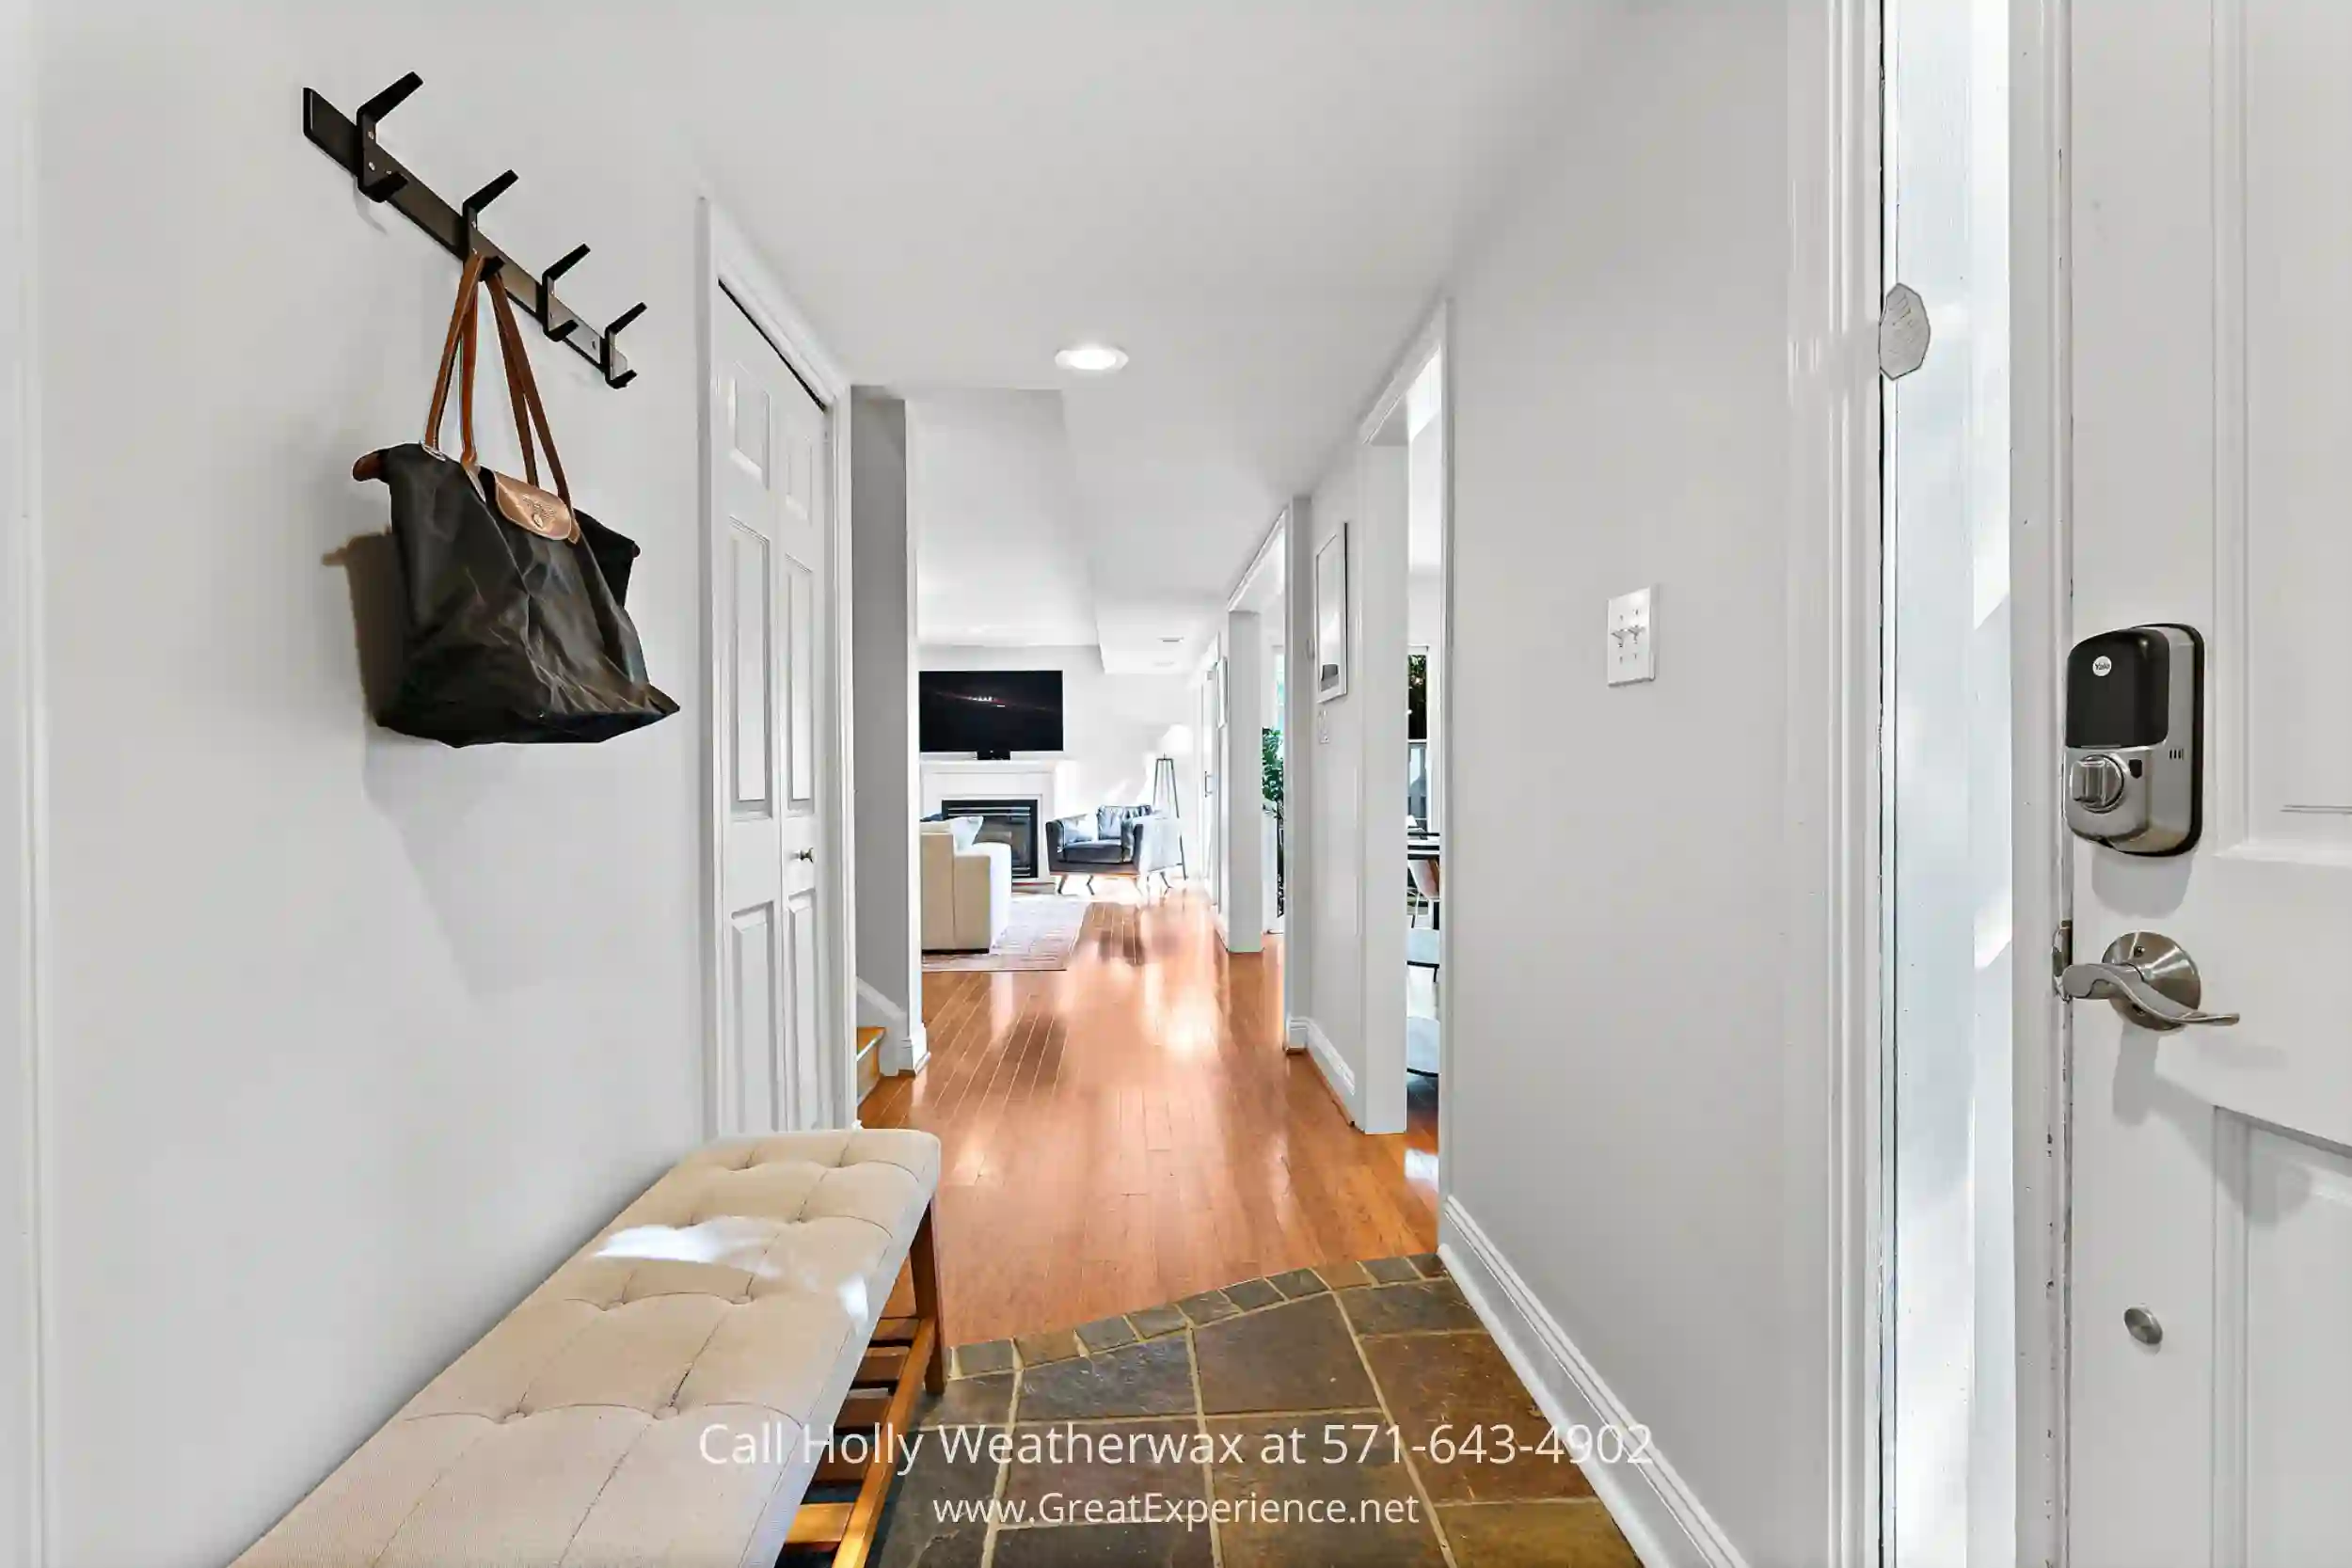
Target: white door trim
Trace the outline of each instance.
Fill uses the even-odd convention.
[[[0,1566],[45,1564],[55,1520],[51,1479],[54,1362],[48,1287],[53,1227],[48,1211],[45,999],[41,985],[47,910],[42,777],[42,644],[39,490],[39,386],[36,293],[31,8],[24,0],[0,0],[0,1519],[11,1521],[0,1538]]]
[[[1285,1050],[1306,1053],[1322,1032],[1312,1017],[1315,851],[1311,826],[1316,754],[1316,701],[1312,680],[1300,673],[1311,669],[1313,640],[1312,567],[1316,523],[1311,494],[1296,494],[1286,504],[1269,536],[1281,538],[1285,565],[1285,639],[1289,671],[1284,692],[1285,762],[1284,877],[1288,890],[1282,946]],[[1330,1080],[1352,1118],[1353,1092],[1338,1092],[1336,1080]],[[1326,1038],[1326,1061],[1337,1061]]]
[[[701,1043],[706,1081],[706,1133],[719,1128],[722,902],[721,820],[725,809],[714,732],[721,675],[711,615],[717,435],[709,415],[717,361],[717,323],[731,299],[774,346],[825,412],[832,488],[829,499],[825,668],[818,681],[818,863],[820,919],[817,1042],[824,1053],[818,1076],[820,1100],[811,1125],[850,1126],[854,1114],[854,879],[849,814],[851,797],[850,504],[850,382],[749,239],[716,202],[706,197],[700,204],[699,410],[701,471],[702,836],[706,882]]]
[[[1457,365],[1454,354],[1445,351],[1440,366],[1440,586],[1441,634],[1435,680],[1427,700],[1438,757],[1438,771],[1430,785],[1441,809],[1454,799],[1454,759],[1458,752],[1454,730],[1454,705],[1450,690],[1454,677],[1456,619],[1455,535]],[[1441,1215],[1454,1197],[1448,1151],[1454,1145],[1453,1105],[1459,1097],[1439,1094],[1437,1183]],[[1448,1007],[1440,1004],[1439,1082],[1442,1085],[1455,1069],[1455,1030],[1442,1025]],[[1454,974],[1453,933],[1456,924],[1439,923],[1439,975]],[[1449,348],[1450,306],[1441,304],[1438,324],[1438,349]],[[1458,825],[1448,810],[1437,819],[1440,832],[1451,834]]]
[[[2039,951],[2071,910],[2071,852],[2057,795],[2064,650],[2070,636],[2072,445],[2065,411],[2071,404],[2070,195],[2067,178],[2070,113],[2069,0],[2010,0],[2011,508],[2012,906],[2016,920],[2012,1025],[2017,1389],[2017,1562],[2055,1567],[2067,1561],[2068,1220],[2071,1184],[2071,1055],[2067,1008],[2053,994]]]
[[[1245,599],[1252,593],[1261,575],[1272,569],[1284,549],[1288,515],[1286,507],[1275,515],[1226,598],[1224,609],[1229,613],[1243,609]]]
[[[1881,397],[1876,348],[1882,261],[1880,13],[1876,0],[1788,0],[1790,424],[1788,715],[1789,863],[1788,1040],[1828,1043],[1821,1080],[1790,1075],[1791,1126],[1820,1125],[1827,1155],[1819,1167],[1802,1166],[1786,1196],[1801,1233],[1827,1210],[1823,1274],[1792,1282],[1807,1317],[1826,1307],[1825,1381],[1808,1367],[1791,1368],[1790,1401],[1827,1401],[1827,1477],[1821,1561],[1836,1568],[1860,1568],[1882,1561],[1880,1411],[1883,1359],[1884,1167],[1882,1131],[1884,1037],[1881,1022],[1881,688],[1883,676],[1880,433]]]
[[[1368,446],[1404,401],[1432,356],[1441,356],[1439,413],[1441,478],[1439,528],[1441,543],[1440,598],[1442,627],[1437,679],[1439,687],[1429,705],[1437,724],[1439,775],[1434,785],[1441,800],[1454,797],[1454,760],[1457,750],[1452,731],[1453,705],[1442,688],[1452,679],[1455,639],[1455,452],[1456,366],[1450,349],[1451,298],[1441,298],[1419,329],[1357,431],[1359,447]],[[1438,1181],[1440,1210],[1452,1196],[1448,1151],[1453,1146],[1453,1098],[1439,1093]],[[1454,1030],[1440,1028],[1438,1082],[1443,1085],[1454,1069]],[[1455,975],[1452,949],[1454,923],[1439,924],[1439,974]],[[1367,1007],[1385,1004],[1387,991],[1368,987]],[[1359,800],[1359,818],[1368,824],[1378,817],[1367,801]],[[1458,822],[1441,823],[1449,841],[1459,846]],[[1359,886],[1369,895],[1375,879],[1367,874]],[[1448,979],[1449,995],[1458,997],[1458,981]],[[1458,1004],[1445,1009],[1458,1017]],[[1365,929],[1359,911],[1359,929]]]
[[[1356,928],[1367,942],[1359,999],[1361,1071],[1348,1103],[1360,1130],[1388,1134],[1405,1131],[1405,939],[1395,882],[1378,874],[1375,867],[1404,868],[1397,826],[1402,811],[1376,800],[1375,778],[1391,777],[1372,766],[1368,753],[1357,770],[1356,817],[1359,825]],[[1348,454],[1362,475],[1384,428],[1399,411],[1431,356],[1447,351],[1451,300],[1439,298],[1408,340],[1354,431]],[[1375,534],[1367,525],[1374,505],[1369,486],[1359,483],[1348,538],[1346,576],[1357,624],[1351,635],[1351,657],[1361,657],[1375,569],[1369,553]],[[1450,434],[1442,441],[1446,468],[1440,531],[1451,543],[1452,444]],[[1406,477],[1401,467],[1391,499],[1399,508],[1397,546],[1402,554]],[[1439,1188],[1444,1195],[1446,1097],[1440,1094]],[[1402,802],[1405,757],[1400,728],[1393,801]],[[1451,1038],[1440,1033],[1440,1084],[1451,1066]],[[1376,926],[1394,934],[1393,950],[1375,955],[1372,944],[1391,945],[1374,933]],[[1438,414],[1450,432],[1454,411],[1449,400]],[[1440,963],[1448,961],[1450,937],[1440,934]],[[1401,672],[1404,603],[1397,605]],[[1375,913],[1372,900],[1387,896],[1391,907]],[[1311,573],[1306,580],[1311,605]],[[1351,694],[1359,676],[1350,675]]]

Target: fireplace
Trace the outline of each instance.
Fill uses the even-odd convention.
[[[1016,880],[1035,880],[1041,876],[1041,820],[1040,800],[1035,798],[943,799],[939,815],[944,817],[977,816],[983,821],[977,842],[1005,844],[1010,851],[1012,878]]]

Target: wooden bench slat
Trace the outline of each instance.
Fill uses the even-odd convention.
[[[828,1458],[820,1462],[812,1480],[812,1485],[862,1485],[866,1479],[868,1466],[866,1462],[834,1458]]]
[[[853,1390],[845,1401],[834,1425],[835,1433],[847,1430],[869,1430],[879,1425],[889,1409],[890,1395],[886,1393]]]
[[[802,1506],[796,1513],[787,1533],[787,1546],[837,1546],[847,1536],[854,1505],[842,1503],[809,1503]]]
[[[881,1346],[869,1350],[862,1359],[859,1370],[853,1380],[853,1387],[880,1386],[894,1389],[901,1375],[912,1347],[898,1346]]]

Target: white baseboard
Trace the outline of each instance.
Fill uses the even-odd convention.
[[[1310,1021],[1300,1017],[1291,1017],[1286,1020],[1285,1046],[1288,1051],[1304,1053],[1309,1048],[1309,1037]]]
[[[861,979],[856,982],[856,1015],[860,1027],[882,1026],[886,1033],[881,1046],[880,1071],[888,1077],[920,1070],[929,1058],[927,1036],[922,1023]]]
[[[1639,1423],[1459,1202],[1448,1197],[1440,1215],[1440,1253],[1454,1277],[1555,1429],[1581,1426],[1593,1433],[1610,1425],[1628,1433]],[[1645,1568],[1747,1568],[1744,1559],[1653,1442],[1648,1465],[1593,1465],[1580,1466]]]
[[[1306,1049],[1353,1122],[1360,1124],[1360,1114],[1355,1074],[1312,1018],[1301,1018],[1294,1021],[1294,1028],[1302,1030]]]
[[[919,1071],[928,1064],[929,1053],[927,1030],[919,1023],[913,1023],[902,1032],[885,1037],[882,1069],[885,1076],[904,1075]]]

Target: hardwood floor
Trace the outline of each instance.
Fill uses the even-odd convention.
[[[865,1125],[923,1127],[944,1140],[938,1238],[946,1333],[957,1344],[1072,1325],[1253,1277],[1325,1262],[1426,1252],[1436,1245],[1436,1088],[1417,1079],[1408,1132],[1374,1138],[1355,1132],[1306,1056],[1283,1050],[1279,953],[1226,955],[1201,894],[1182,889],[1163,898],[1096,903],[1069,969],[1054,973],[925,974],[923,1009],[931,1054],[921,1075],[886,1079],[860,1109]]]

